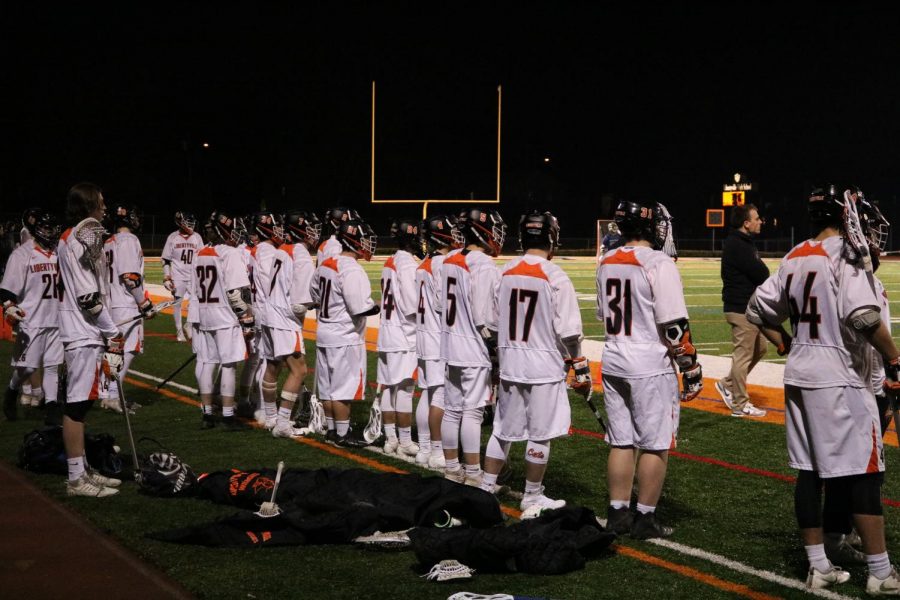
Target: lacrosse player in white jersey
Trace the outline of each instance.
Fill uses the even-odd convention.
[[[67,390],[63,421],[63,439],[66,451],[68,468],[67,495],[74,496],[105,497],[118,493],[119,480],[106,477],[90,469],[84,457],[84,420],[99,392],[101,370],[108,376],[114,376],[122,365],[124,341],[109,312],[108,268],[103,251],[103,237],[106,232],[101,224],[106,208],[100,187],[90,183],[80,183],[70,189],[67,198],[67,219],[75,225],[62,234],[57,249],[63,300],[59,314],[59,330],[64,349],[67,372]]]
[[[144,259],[140,242],[135,233],[141,229],[141,215],[135,207],[118,204],[108,213],[106,226],[112,233],[103,246],[108,268],[107,282],[110,292],[111,316],[116,324],[138,317],[151,318],[155,316],[152,302],[144,291]],[[119,372],[119,378],[124,379],[135,356],[143,353],[144,336],[143,319],[139,318],[121,326],[124,339],[123,365]],[[116,378],[103,377],[100,394],[102,408],[121,412]],[[129,407],[133,407],[135,403],[129,403]]]
[[[366,444],[353,436],[350,427],[351,401],[364,399],[367,367],[365,337],[367,316],[379,314],[379,306],[371,299],[371,287],[366,273],[358,263],[359,259],[370,260],[376,248],[377,238],[372,228],[363,221],[352,219],[341,223],[337,233],[337,239],[344,249],[339,255],[324,259],[316,269],[310,291],[313,301],[317,306],[317,354],[315,375],[318,395],[323,402],[327,426],[326,439],[338,445],[352,447]]]
[[[520,505],[524,518],[538,516],[541,510],[562,508],[566,502],[546,497],[542,483],[549,459],[551,440],[568,434],[571,415],[565,377],[570,367],[575,369],[577,390],[586,395],[592,385],[588,361],[581,354],[582,322],[574,286],[563,270],[551,261],[558,246],[560,229],[557,219],[549,212],[533,211],[522,216],[519,225],[519,241],[524,255],[510,261],[501,269],[502,275],[495,301],[498,314],[498,347],[500,371],[500,383],[492,434],[486,447],[484,475],[480,488],[493,493],[498,475],[507,459],[511,442],[525,442],[525,492]]]
[[[491,258],[499,255],[505,239],[507,226],[498,212],[473,208],[466,211],[458,226],[466,245],[462,250],[450,253],[443,262],[439,309],[443,315],[441,354],[447,365],[445,381],[445,410],[442,422],[442,441],[445,458],[445,478],[477,487],[483,482],[480,458],[481,428],[484,408],[491,400],[492,372],[496,363],[497,326],[494,301],[501,273]],[[463,457],[460,465],[460,446]]]
[[[224,211],[214,211],[210,218],[212,238],[210,244],[200,250],[194,258],[189,289],[191,303],[197,303],[201,342],[207,362],[200,362],[199,352],[197,370],[202,412],[202,427],[208,429],[215,427],[213,400],[217,366],[219,370],[219,391],[222,407],[222,423],[227,430],[236,431],[247,429],[246,425],[235,418],[235,404],[236,365],[247,356],[247,340],[253,335],[255,323],[250,294],[250,284],[245,266],[236,247],[241,240],[244,224]]]
[[[427,250],[427,255],[416,271],[416,289],[418,297],[416,316],[416,349],[418,364],[418,384],[422,391],[421,398],[416,410],[419,452],[416,456],[416,463],[443,470],[445,463],[441,434],[441,427],[444,411],[444,381],[446,365],[441,356],[441,315],[437,309],[440,295],[439,291],[442,265],[448,253],[453,249],[461,248],[463,240],[456,226],[457,220],[454,215],[435,215],[423,221],[420,228],[421,242]]]
[[[324,227],[319,245],[317,250],[316,261],[316,265],[321,264],[323,260],[338,255],[344,250],[337,236],[341,223],[351,220],[362,220],[356,210],[345,207],[335,207],[327,210],[325,214]]]
[[[251,228],[260,239],[253,257],[253,273],[260,326],[259,351],[260,359],[266,363],[261,381],[263,405],[266,415],[266,425],[275,437],[293,437],[301,434],[291,423],[294,405],[299,395],[306,372],[301,326],[296,310],[305,313],[306,306],[301,304],[295,310],[291,296],[294,262],[289,252],[292,248],[283,246],[284,232],[282,216],[269,212],[261,212],[254,215]],[[281,395],[281,403],[277,405],[277,387],[279,374],[286,365],[289,371]],[[310,301],[307,293],[301,300]]]
[[[12,375],[4,397],[3,411],[8,420],[17,420],[16,397],[19,390],[38,370],[43,369],[42,383],[46,407],[47,424],[60,424],[62,416],[57,403],[58,367],[63,361],[63,346],[59,336],[59,311],[62,293],[59,277],[56,251],[60,230],[56,216],[39,208],[33,210],[33,218],[26,223],[31,232],[31,238],[14,250],[7,261],[0,289],[5,319],[17,332],[11,361]],[[22,392],[22,405],[38,406],[41,397],[38,390],[31,388],[27,394]]]
[[[237,413],[239,417],[256,418],[259,425],[265,425],[265,412],[262,406],[261,380],[264,368],[260,361],[258,349],[259,329],[259,323],[257,320],[255,334],[248,339],[248,355],[242,364],[239,382],[239,391]],[[254,285],[253,268],[253,257],[259,240],[257,235],[245,226],[252,222],[254,217],[250,214],[244,217],[242,221],[245,225],[243,239],[237,247],[248,272],[253,309],[255,314],[260,312],[256,302],[256,290]]]
[[[196,219],[192,213],[184,211],[175,212],[175,223],[179,228],[168,236],[161,255],[164,278],[163,285],[173,296],[177,300],[184,300],[191,279],[192,263],[197,253],[204,245],[201,236],[195,231]],[[185,331],[190,331],[190,327],[182,329],[181,301],[173,307],[173,314],[178,342],[186,341]]]
[[[869,344],[883,356],[887,389],[899,389],[900,355],[880,315],[881,302],[873,279],[866,240],[854,201],[832,185],[815,189],[809,197],[809,217],[816,236],[795,247],[783,260],[777,272],[757,288],[747,307],[747,319],[760,326],[772,342],[789,348],[785,371],[786,431],[790,466],[799,470],[795,490],[795,511],[810,567],[806,586],[819,589],[848,581],[851,574],[830,562],[823,547],[822,491],[849,506],[862,541],[869,574],[865,590],[871,595],[900,595],[900,578],[890,563],[886,548],[881,500],[884,465],[879,413],[871,383],[872,355]],[[776,329],[789,318],[794,333],[792,343]]]
[[[604,399],[609,422],[606,439],[611,448],[608,463],[608,485],[609,489],[608,528],[619,534],[630,533],[636,540],[671,536],[672,528],[660,524],[655,513],[666,474],[668,451],[675,446],[680,416],[680,401],[691,401],[702,390],[702,373],[693,344],[680,276],[672,258],[661,251],[668,236],[669,220],[655,203],[648,205],[621,200],[615,211],[615,220],[625,240],[624,245],[604,255],[597,272],[597,318],[605,322],[606,340],[602,363]],[[637,505],[633,513],[629,507],[636,469],[638,485]],[[682,372],[683,392],[679,395],[675,365]]]
[[[397,245],[397,251],[387,259],[382,270],[380,321],[377,342],[378,355],[377,370],[377,381],[382,391],[380,401],[385,437],[384,454],[396,454],[413,457],[419,453],[419,445],[413,442],[411,437],[414,379],[417,368],[416,345],[416,273],[417,261],[413,254],[421,254],[418,225],[414,220],[398,219],[391,224],[391,236]]]
[[[314,213],[301,210],[291,210],[284,215],[284,226],[286,243],[282,248],[293,260],[293,272],[290,293],[291,310],[301,330],[301,348],[302,346],[303,330],[306,314],[313,305],[310,289],[314,276],[315,266],[310,253],[316,249],[321,235],[321,222]],[[296,398],[298,403],[296,423],[309,423],[309,408],[302,394]],[[304,346],[302,356],[304,379],[307,371]]]

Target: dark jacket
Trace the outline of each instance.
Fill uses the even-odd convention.
[[[759,257],[751,236],[737,229],[733,229],[723,244],[723,249],[721,261],[721,275],[723,282],[722,296],[725,312],[744,313],[750,297],[756,288],[768,278],[769,270]]]

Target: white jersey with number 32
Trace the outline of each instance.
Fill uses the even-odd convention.
[[[246,268],[237,249],[225,244],[203,247],[198,253],[193,264],[190,292],[192,302],[196,302],[198,306],[199,325],[202,330],[215,330],[233,327],[239,324],[227,297],[227,291],[250,286]]]
[[[545,258],[533,255],[527,255],[514,259],[504,266],[496,300],[498,304],[498,343],[501,379],[520,383],[544,383],[559,382],[565,377],[566,369],[563,358],[564,350],[561,339],[582,335],[582,322],[574,286],[563,270]]]
[[[664,253],[647,247],[633,247],[625,246],[613,250],[604,255],[597,272],[597,318],[605,323],[606,338],[602,361],[602,373],[621,377],[640,378],[675,372],[661,325],[688,318],[680,275],[673,260]]]

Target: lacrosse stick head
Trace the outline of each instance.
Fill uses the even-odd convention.
[[[87,218],[76,225],[73,232],[74,237],[83,247],[82,261],[85,267],[89,268],[93,268],[94,263],[100,259],[103,255],[103,247],[105,238],[107,232],[101,223],[97,220],[93,218]]]
[[[871,272],[872,268],[869,243],[860,218],[854,191],[849,189],[844,191],[844,227],[845,239],[852,253],[848,258],[854,262],[862,262],[865,270]]]
[[[327,431],[327,426],[323,404],[318,400],[317,395],[313,393],[309,398],[309,405],[310,415],[307,427],[310,431],[324,435]]]
[[[369,420],[363,432],[363,437],[368,444],[375,442],[381,435],[382,429],[382,412],[380,406],[379,399],[377,395],[370,410]]]
[[[384,532],[376,531],[372,535],[356,537],[353,541],[367,548],[389,550],[396,550],[408,548],[412,544],[408,534],[408,530]]]
[[[467,579],[472,578],[475,570],[455,560],[443,560],[433,566],[423,577],[430,581],[435,581],[440,582],[457,579]]]
[[[264,502],[260,505],[260,509],[254,513],[258,516],[264,518],[268,518],[275,517],[283,513],[278,504],[274,502]]]

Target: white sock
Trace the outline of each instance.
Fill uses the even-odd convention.
[[[887,551],[882,553],[871,555],[866,555],[866,559],[868,568],[870,574],[879,579],[886,579],[891,571],[891,565]]]
[[[486,472],[483,473],[482,483],[480,487],[484,490],[493,493],[494,488],[498,475]]]
[[[824,548],[824,544],[816,544],[804,546],[811,567],[812,567],[821,572],[830,572],[832,568],[832,564],[827,557]]]
[[[542,485],[542,481],[534,482],[526,480],[525,485],[525,494],[537,494],[541,492]]]
[[[286,407],[282,407],[278,409],[278,416],[285,419],[286,420],[290,420],[292,410],[291,409],[291,408]]]
[[[235,412],[235,408],[232,404],[232,406],[223,406],[222,409],[222,416],[225,417],[230,417],[234,416]]]
[[[655,506],[650,506],[639,503],[636,504],[637,511],[641,514],[649,514],[655,512]]]
[[[277,416],[277,407],[276,403],[272,402],[265,402],[264,400],[263,405],[267,420]]]
[[[443,454],[443,446],[441,440],[431,440],[431,447],[432,453]]]
[[[392,441],[397,439],[397,431],[395,423],[384,423],[384,429],[385,435],[388,440]]]
[[[203,405],[202,406],[202,411],[204,415],[213,415],[213,406],[210,404],[205,404]]]
[[[472,465],[468,464],[465,464],[465,469],[467,477],[475,478],[482,474],[482,470],[479,464]]]
[[[398,427],[399,440],[401,445],[407,445],[411,443],[411,427]]]
[[[326,424],[327,430],[332,431],[336,430],[335,429],[335,422],[333,418],[334,417],[330,417],[326,416]]]
[[[349,420],[345,421],[335,421],[336,431],[337,435],[341,437],[345,436],[349,430],[350,424]]]
[[[68,470],[68,481],[75,481],[81,477],[85,472],[84,457],[79,457],[75,458],[67,458]]]
[[[459,458],[453,459],[445,459],[445,469],[448,471],[457,471],[460,467]]]
[[[631,505],[629,501],[619,500],[610,500],[610,506],[615,509],[620,509],[627,508]]]

